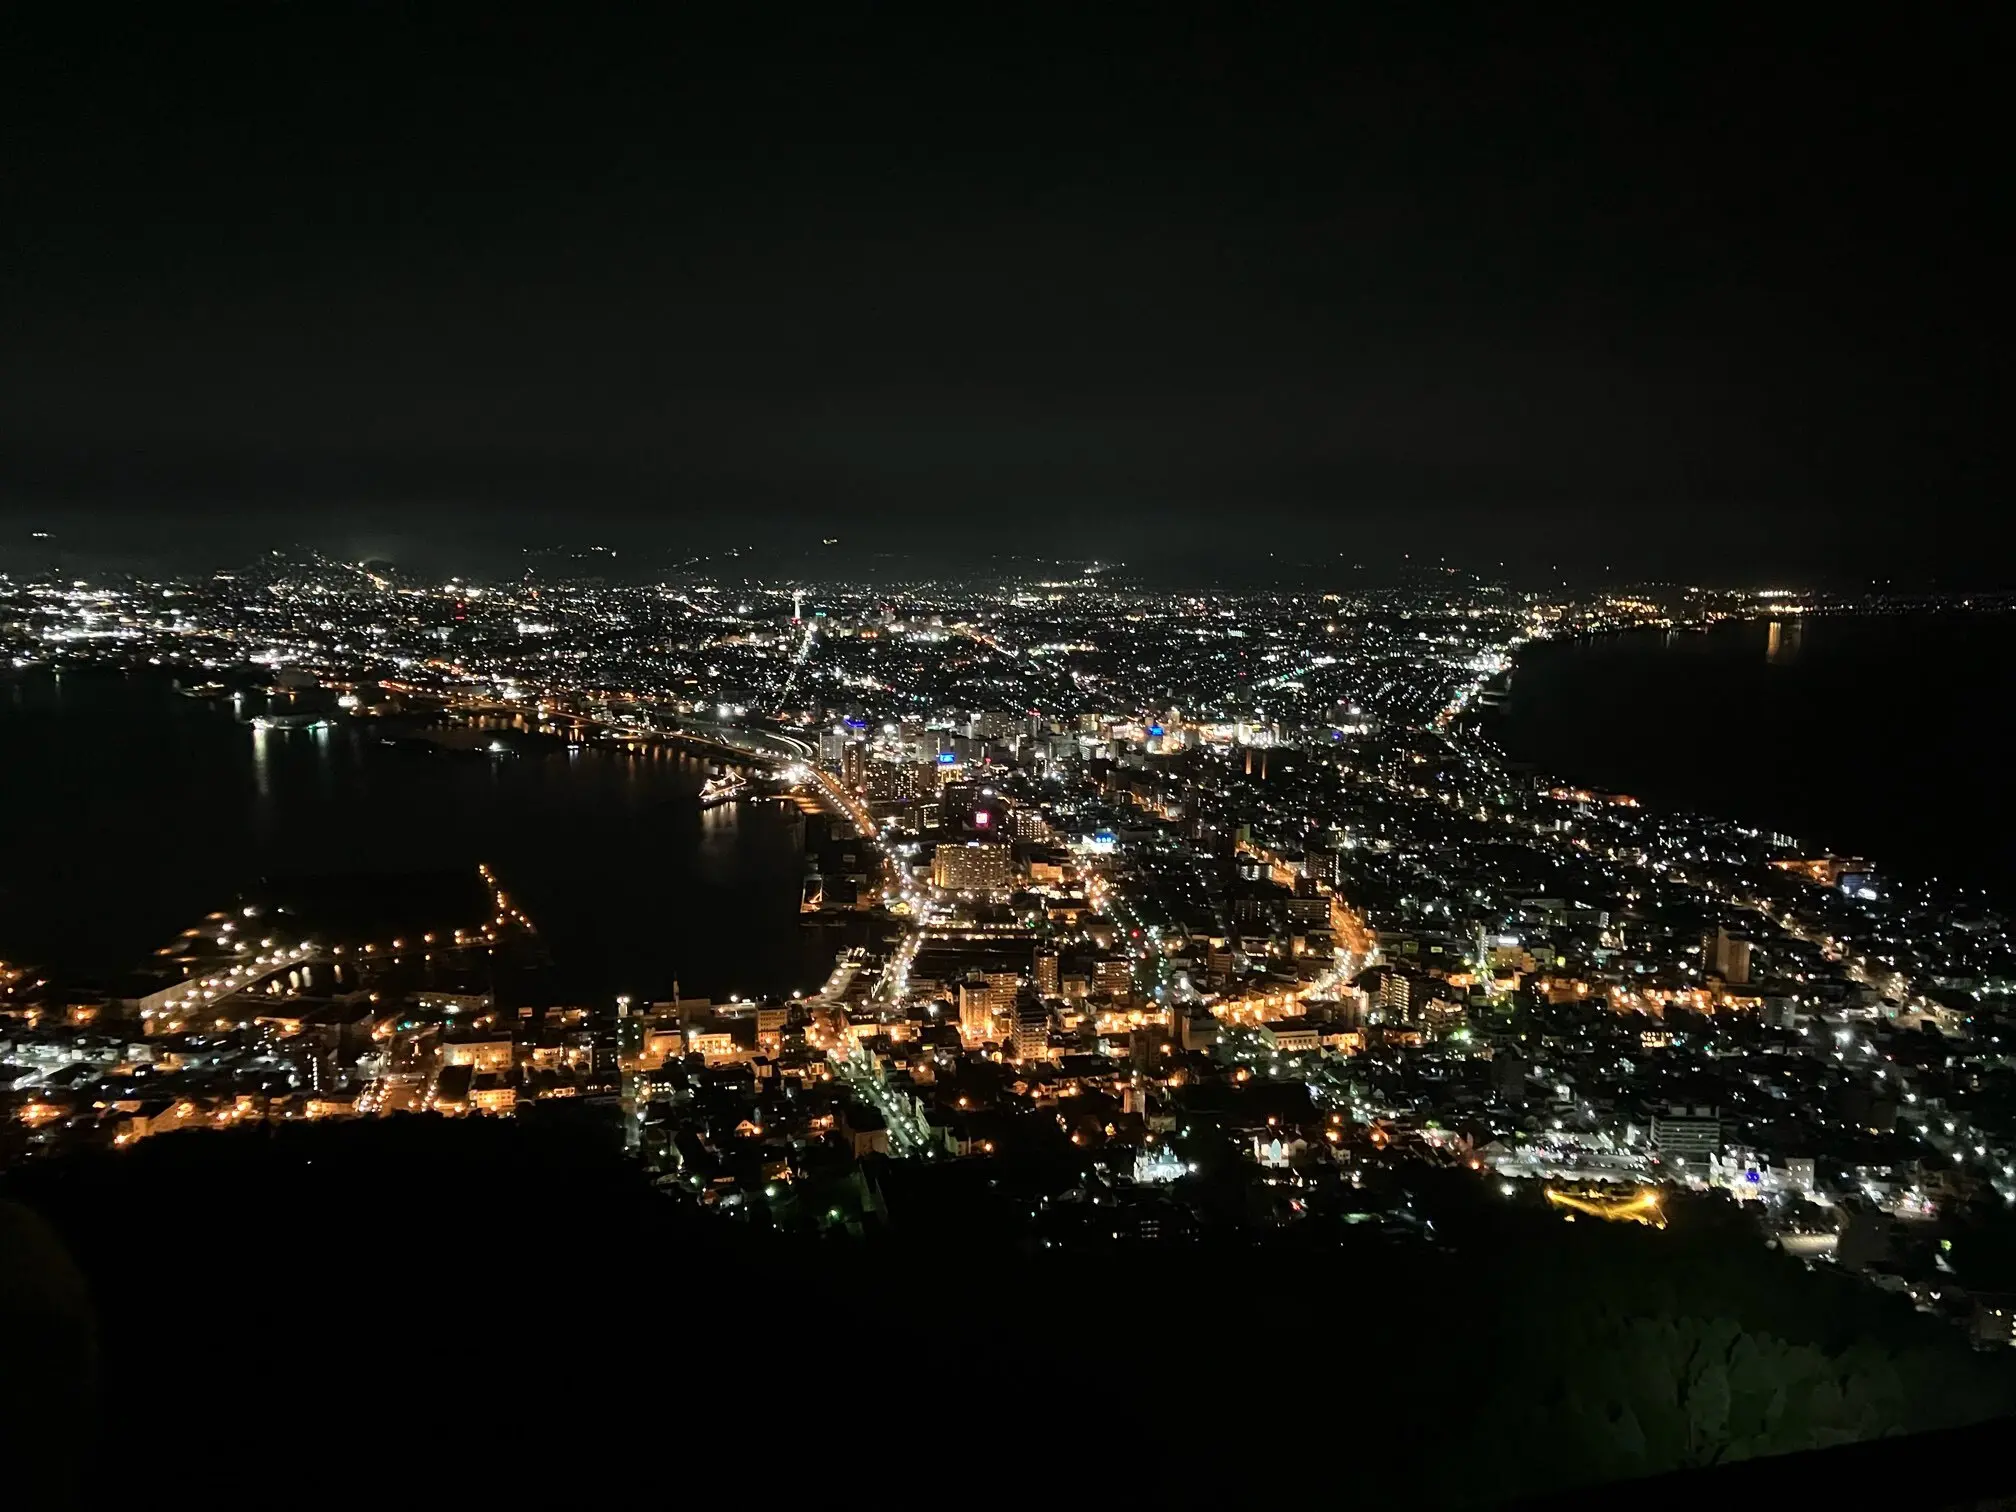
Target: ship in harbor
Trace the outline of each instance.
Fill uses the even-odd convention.
[[[723,772],[710,777],[699,792],[700,805],[704,809],[715,807],[735,800],[745,795],[749,785],[741,776]]]

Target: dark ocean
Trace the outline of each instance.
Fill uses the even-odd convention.
[[[0,684],[0,956],[82,979],[116,979],[207,912],[268,891],[391,901],[408,880],[471,879],[484,861],[538,928],[557,966],[588,995],[668,996],[675,978],[687,994],[780,993],[818,983],[836,947],[799,923],[804,820],[789,806],[745,803],[701,810],[695,796],[713,765],[665,750],[556,750],[505,758],[388,748],[374,724],[343,721],[330,730],[253,731],[229,702],[181,697],[165,674],[35,670]]]
[[[2005,900],[2016,899],[2016,802],[2011,799],[2011,763],[2016,747],[2009,669],[2016,652],[2016,615],[1950,613],[1889,617],[1834,616],[1724,624],[1704,633],[1644,631],[1535,644],[1522,651],[1505,703],[1486,716],[1486,727],[1511,755],[1573,781],[1628,791],[1650,803],[1737,819],[1917,877],[1991,888]]]

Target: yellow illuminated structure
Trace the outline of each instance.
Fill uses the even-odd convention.
[[[486,1113],[498,1115],[510,1114],[515,1110],[516,1090],[508,1085],[472,1089],[469,1101],[474,1108]]]
[[[1011,889],[1015,879],[1013,853],[1010,845],[973,841],[962,845],[942,844],[935,851],[933,861],[933,884],[938,888],[954,891],[999,892]]]
[[[443,1047],[443,1063],[449,1066],[469,1066],[478,1074],[503,1074],[509,1072],[513,1064],[514,1048],[512,1040],[505,1038],[494,1040],[450,1042]]]
[[[1611,1191],[1602,1189],[1560,1190],[1549,1187],[1545,1194],[1549,1203],[1568,1212],[1616,1222],[1633,1222],[1660,1229],[1666,1227],[1660,1191],[1650,1188]]]

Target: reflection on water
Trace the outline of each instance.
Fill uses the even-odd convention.
[[[266,728],[254,727],[250,733],[255,790],[262,802],[271,800],[270,750],[271,736]]]
[[[490,861],[536,923],[556,960],[590,995],[607,990],[665,996],[676,973],[691,994],[781,993],[822,980],[835,947],[797,924],[803,865],[801,816],[786,804],[735,804],[701,812],[695,795],[716,764],[652,744],[633,751],[555,746],[514,756],[386,746],[374,724],[345,721],[328,730],[253,729],[239,720],[260,711],[258,696],[237,703],[178,697],[165,677],[74,670],[61,680],[39,673],[12,683],[0,708],[0,782],[13,800],[0,857],[0,956],[105,976],[128,968],[200,915],[271,878],[447,871]]]
[[[1774,619],[1769,623],[1766,641],[1766,662],[1773,664],[1785,664],[1797,659],[1802,638],[1803,620],[1796,618],[1783,622]]]

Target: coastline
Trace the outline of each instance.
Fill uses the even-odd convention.
[[[326,729],[252,729],[223,701],[178,696],[168,673],[102,668],[69,673],[60,701],[42,672],[30,673],[0,713],[10,736],[4,776],[25,802],[14,840],[21,854],[41,857],[31,887],[23,870],[0,894],[9,911],[0,957],[35,961],[62,979],[91,982],[119,977],[206,912],[267,888],[465,873],[479,861],[493,864],[552,945],[561,976],[581,979],[583,991],[669,992],[674,977],[701,994],[784,992],[815,978],[820,950],[801,939],[802,834],[776,805],[730,805],[703,811],[694,799],[712,763],[668,751],[640,755],[609,744],[572,753],[541,743],[508,760],[486,749],[495,732],[468,732],[478,748],[445,752],[426,742],[387,744],[396,726],[346,715]],[[175,815],[201,817],[197,836],[152,866],[116,861]]]
[[[1984,698],[1966,722],[1911,714],[1960,704],[2005,651],[2016,655],[2016,615],[1947,605],[1911,614],[1830,612],[1725,620],[1697,631],[1629,626],[1530,640],[1517,648],[1498,701],[1482,708],[1472,726],[1513,764],[1564,783],[1630,794],[1656,810],[1711,817],[1790,837],[1813,850],[1866,856],[1885,872],[1919,881],[1983,888],[2005,898],[2016,884],[2016,861],[1997,862],[1992,852],[2009,850],[2012,810],[1995,785],[1997,739],[1982,725],[2007,729],[2010,717]],[[1897,781],[1878,770],[1877,755],[1903,766]]]

